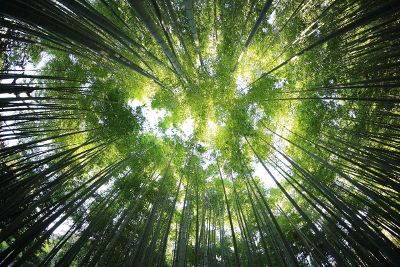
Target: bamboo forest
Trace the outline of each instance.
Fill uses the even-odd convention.
[[[400,266],[400,0],[0,0],[0,266],[320,266]]]

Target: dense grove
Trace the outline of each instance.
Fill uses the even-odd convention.
[[[396,0],[128,0],[0,0],[0,266],[398,266],[400,259],[400,1]]]

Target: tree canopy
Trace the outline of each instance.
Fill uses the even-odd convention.
[[[0,128],[0,266],[398,266],[400,258],[400,0],[356,0],[146,0],[0,0]]]

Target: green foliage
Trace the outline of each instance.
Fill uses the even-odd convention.
[[[0,265],[30,266],[294,266],[394,266],[399,263],[400,225],[398,196],[399,190],[399,104],[398,1],[333,1],[244,1],[240,0],[192,1],[83,0],[79,1],[3,1],[0,22],[2,60],[0,100],[1,114],[0,147]]]

